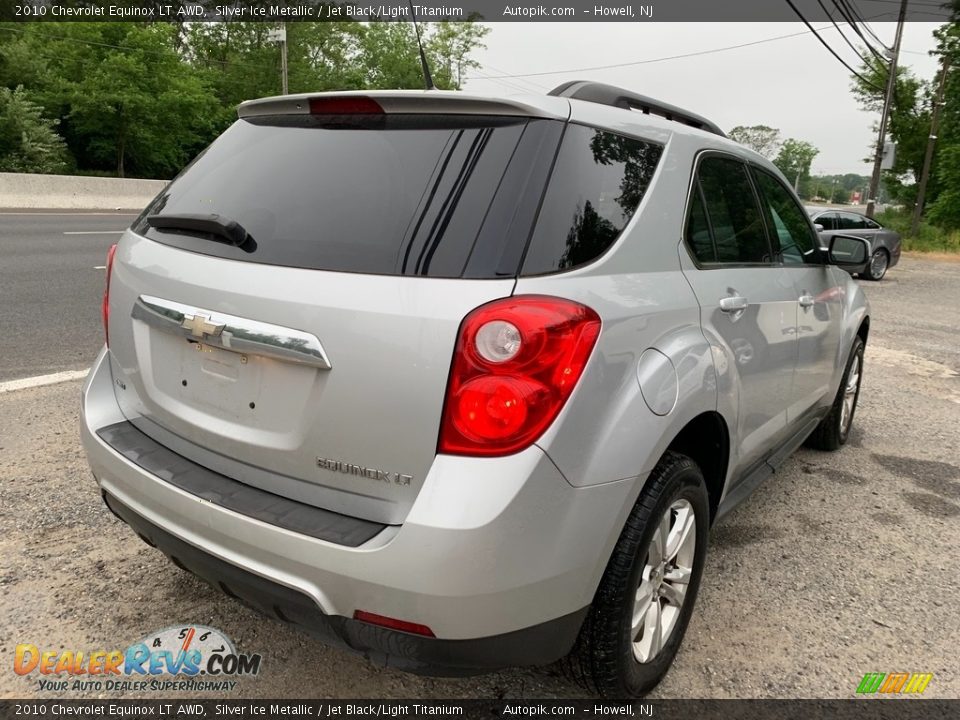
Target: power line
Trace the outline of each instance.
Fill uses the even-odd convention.
[[[486,79],[523,78],[603,70],[642,65],[718,53],[806,35],[807,31],[802,31],[763,39],[735,45],[658,58],[624,62],[606,65],[527,73],[519,73],[488,76]],[[825,26],[819,30],[831,29],[831,26]]]
[[[887,60],[879,53],[874,49],[872,45],[858,27],[856,23],[857,17],[850,5],[844,0],[831,0],[832,4],[834,5],[850,26],[865,44],[867,48],[881,63],[886,64]],[[865,64],[869,64],[865,58],[861,58]]]
[[[835,58],[855,76],[868,86],[878,91],[883,92],[883,88],[881,88],[870,81],[854,69],[836,53],[830,45],[821,37],[817,31],[802,14],[796,6],[791,0],[786,0],[786,2],[818,40]]]
[[[817,0],[817,2],[821,8],[830,20],[840,36],[846,43],[860,60],[865,63],[867,62],[853,43],[849,40],[831,14],[822,0]],[[836,0],[832,0],[834,7],[841,10],[840,11],[841,16],[844,16],[843,10],[837,4]],[[874,49],[868,45],[871,51]]]
[[[869,24],[864,18],[864,14],[860,9],[855,0],[849,0],[848,5],[853,9],[855,16],[859,18],[861,23],[866,30],[884,50],[889,50],[888,46],[878,37]]]

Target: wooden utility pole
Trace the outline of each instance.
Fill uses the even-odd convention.
[[[944,95],[947,81],[947,77],[950,66],[949,55],[945,52],[942,57],[940,79],[937,92],[932,107],[931,127],[926,148],[924,162],[918,186],[918,192],[911,224],[911,235],[915,236],[918,232],[925,201],[925,195],[930,173],[939,125],[940,111],[944,104]]]
[[[881,175],[881,166],[883,158],[887,126],[895,91],[897,67],[908,2],[908,0],[902,0],[899,13],[894,45],[890,53],[890,59],[884,104],[881,119],[872,175],[867,200],[866,215],[873,219]]]

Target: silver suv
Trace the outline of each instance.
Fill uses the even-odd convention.
[[[775,167],[694,114],[614,87],[575,81],[544,96],[493,98],[443,92],[376,92],[286,96],[243,103],[238,120],[155,199],[110,253],[103,310],[107,341],[83,390],[82,436],[103,500],[116,515],[180,566],[273,617],[389,665],[426,674],[465,674],[563,659],[589,684],[608,696],[642,696],[666,674],[693,611],[711,524],[741,501],[802,443],[833,450],[846,442],[857,401],[869,316],[863,293],[838,265],[864,262],[866,242],[839,235],[822,251],[810,219]]]

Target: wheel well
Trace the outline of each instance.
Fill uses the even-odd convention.
[[[862,340],[864,344],[866,344],[869,331],[870,321],[869,315],[863,319],[861,324],[858,329],[857,334]]]
[[[729,435],[725,421],[718,412],[706,412],[691,420],[672,441],[668,449],[688,456],[698,464],[705,478],[711,508],[711,520],[715,517],[724,486],[729,456]]]

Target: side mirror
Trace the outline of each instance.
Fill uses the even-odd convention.
[[[814,226],[815,230],[818,234],[823,232],[825,228],[820,224],[815,222]]]
[[[830,239],[827,255],[829,263],[842,267],[863,265],[869,256],[869,245],[865,239],[859,237],[846,235],[834,235]]]

